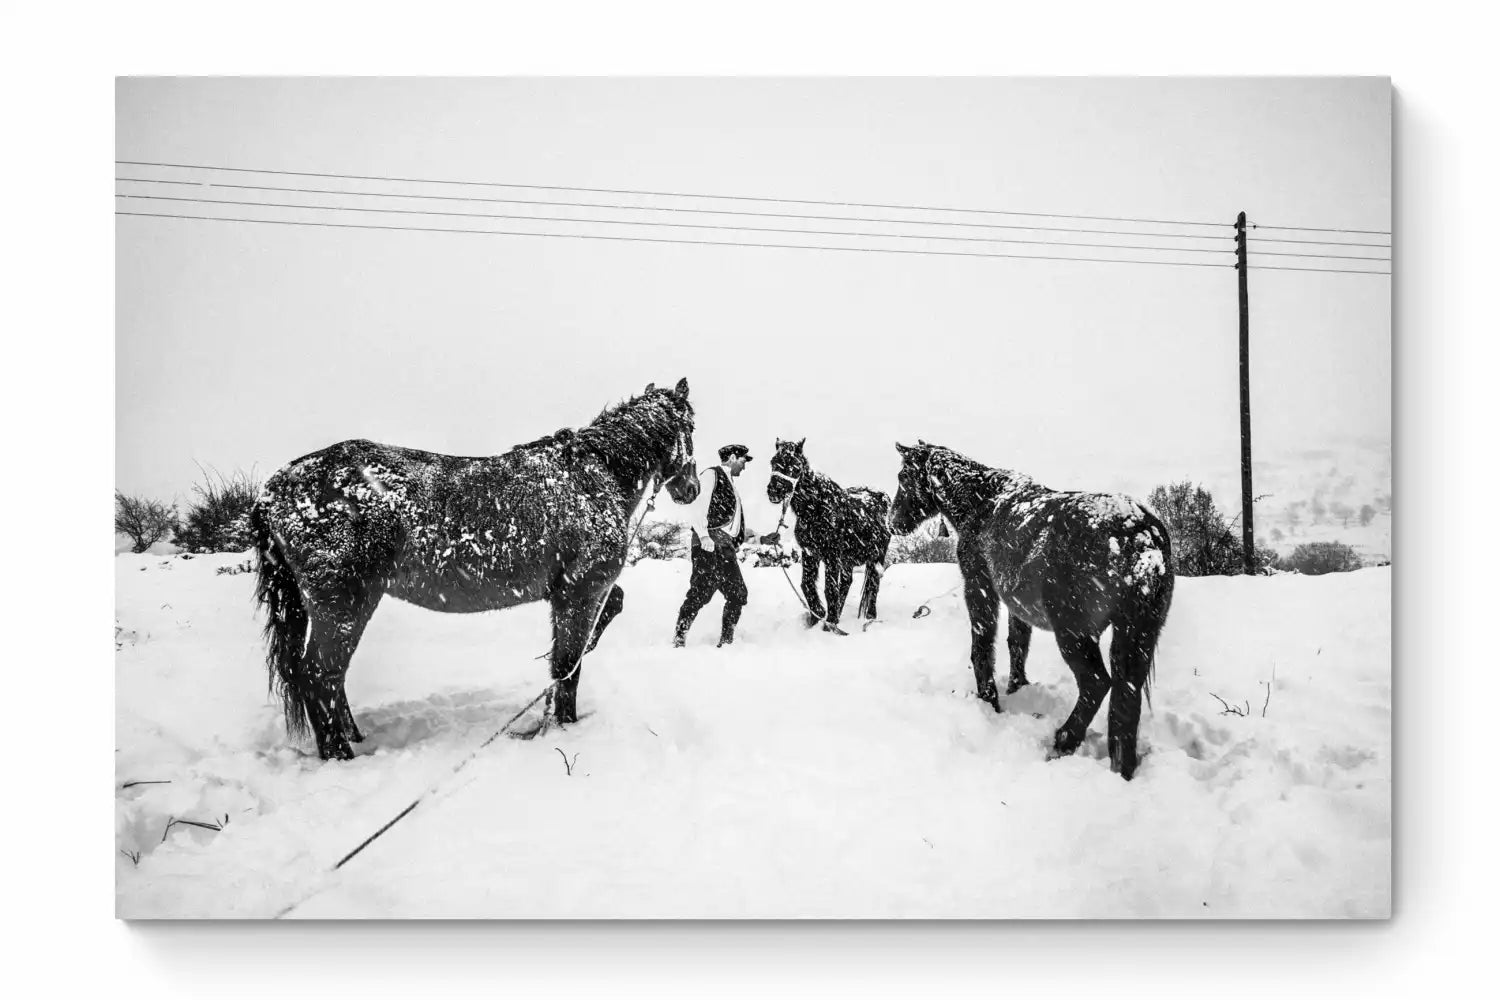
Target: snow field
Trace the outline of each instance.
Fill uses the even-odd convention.
[[[579,723],[525,740],[499,739],[455,775],[452,768],[546,685],[547,614],[542,604],[486,615],[439,615],[387,599],[376,613],[350,669],[349,697],[367,738],[354,761],[321,763],[307,746],[290,746],[268,691],[250,574],[215,575],[245,556],[117,556],[116,759],[117,912],[121,917],[270,916],[295,903],[294,917],[1386,917],[1391,879],[1390,569],[1322,577],[1180,579],[1158,657],[1153,709],[1142,713],[1143,766],[1130,784],[1110,773],[1103,740],[1107,703],[1077,756],[1048,762],[1045,750],[1074,701],[1074,683],[1047,633],[1034,634],[1027,687],[998,715],[976,700],[956,565],[900,565],[885,575],[879,623],[844,638],[802,628],[798,601],[777,568],[745,569],[751,595],[735,647],[715,649],[720,601],[703,611],[684,650],[669,649],[672,623],[687,582],[687,562],[643,562],[621,576],[627,606],[583,665]],[[335,875],[327,868],[436,781],[440,790]],[[926,600],[933,615],[909,617]]]

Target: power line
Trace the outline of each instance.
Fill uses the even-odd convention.
[[[625,189],[615,189],[486,181],[475,181],[250,168],[148,161],[115,160],[115,164],[122,165],[357,180],[466,186],[499,187],[536,190],[575,191],[600,194],[623,194],[644,196],[763,202],[841,207],[1008,215],[1082,220],[1224,227],[1231,223],[1000,210],[960,207],[850,202],[842,201]]]
[[[799,244],[753,243],[728,241],[689,240],[650,237],[565,233],[547,233],[326,222],[202,216],[167,213],[116,211],[116,216],[128,216],[277,225],[370,230],[555,238],[686,245],[699,245],[900,254],[1111,263],[1145,265],[1229,268],[1234,265],[1195,261],[1160,261],[1123,258],[1112,258],[908,249],[900,248],[835,246]]]
[[[1274,265],[1262,266],[1251,264],[1252,268],[1258,271],[1280,270],[1289,271],[1299,271],[1317,273],[1339,273],[1362,274],[1372,274],[1390,276],[1392,272],[1381,270],[1349,269],[1321,268],[1310,268],[1291,266]]]
[[[921,234],[835,231],[697,223],[559,217],[372,207],[193,198],[172,196],[117,194],[117,198],[140,199],[251,207],[453,217],[677,228],[886,239],[933,240],[1156,251],[1168,253],[1195,253],[1224,254],[1233,250],[1190,247],[1171,247],[970,236],[941,236]]]
[[[1258,224],[1251,224],[1250,229],[1268,229],[1280,231],[1297,231],[1376,235],[1391,235],[1390,231],[1378,230],[1349,229],[1294,226],[1269,226]]]
[[[1102,235],[1138,236],[1167,239],[1202,240],[1233,239],[1229,236],[1141,231],[1127,231],[931,220],[923,220],[837,215],[822,215],[734,210],[547,200],[359,191],[332,189],[236,184],[207,181],[189,181],[151,178],[115,177],[116,182],[161,184],[309,194],[328,194],[356,197],[411,199],[609,209],[613,210],[663,212],[808,220],[1031,231],[1042,231]]]
[[[1392,244],[1377,244],[1362,242],[1332,241],[1326,240],[1309,240],[1288,238],[1250,237],[1254,242],[1263,243],[1307,244],[1329,246],[1363,247],[1381,249],[1390,249]]]
[[[1351,260],[1359,260],[1383,262],[1390,262],[1391,257],[1378,257],[1359,255],[1322,254],[1278,251],[1256,250],[1255,256],[1283,256],[1305,258],[1317,258]]]

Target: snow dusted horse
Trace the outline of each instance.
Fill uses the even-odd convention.
[[[915,448],[896,444],[903,461],[892,517],[894,531],[905,535],[933,516],[942,515],[956,528],[958,557],[972,630],[971,659],[979,697],[1001,711],[993,670],[999,602],[1009,611],[1010,693],[1027,683],[1025,667],[1033,627],[1054,632],[1060,652],[1077,680],[1078,698],[1071,715],[1055,733],[1054,755],[1072,754],[1078,747],[1107,692],[1110,696],[1108,743],[1112,769],[1129,780],[1138,764],[1136,745],[1141,695],[1149,692],[1157,642],[1169,611],[1174,583],[1167,528],[1151,510],[1126,496],[1049,490],[1017,472],[990,468],[943,447],[920,442]],[[1108,675],[1101,655],[1099,637],[1106,627],[1113,627]]]
[[[766,493],[771,502],[781,504],[790,499],[790,508],[796,515],[795,537],[802,551],[802,589],[812,618],[809,625],[822,621],[824,630],[836,632],[857,563],[865,565],[866,572],[857,617],[876,618],[878,592],[891,536],[888,520],[890,501],[886,493],[862,487],[846,489],[811,467],[803,452],[805,438],[796,442],[778,440],[770,464],[771,476]],[[820,563],[826,566],[824,586],[827,604],[820,600],[817,586]]]
[[[364,629],[383,594],[435,611],[462,613],[490,611],[545,599],[551,604],[553,713],[558,722],[577,721],[578,661],[623,607],[623,591],[615,582],[626,560],[630,515],[661,479],[678,504],[696,500],[698,483],[692,444],[694,417],[685,378],[672,389],[655,388],[603,412],[587,428],[566,430],[493,457],[456,457],[358,440],[346,441],[293,461],[270,478],[251,515],[259,561],[257,599],[267,610],[268,667],[282,701],[290,736],[312,730],[322,759],[353,757],[350,741],[362,741],[345,693],[344,678]]]

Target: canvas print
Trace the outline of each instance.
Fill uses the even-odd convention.
[[[1384,918],[1390,915],[1392,854],[1391,83],[1373,78],[127,78],[116,81],[115,910],[121,918]]]

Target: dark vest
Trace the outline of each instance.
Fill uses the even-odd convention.
[[[715,467],[715,484],[710,499],[708,510],[708,522],[711,529],[726,529],[734,514],[736,503],[736,497],[731,477],[719,467]],[[742,515],[740,533],[732,540],[737,544],[744,541],[744,519]]]

